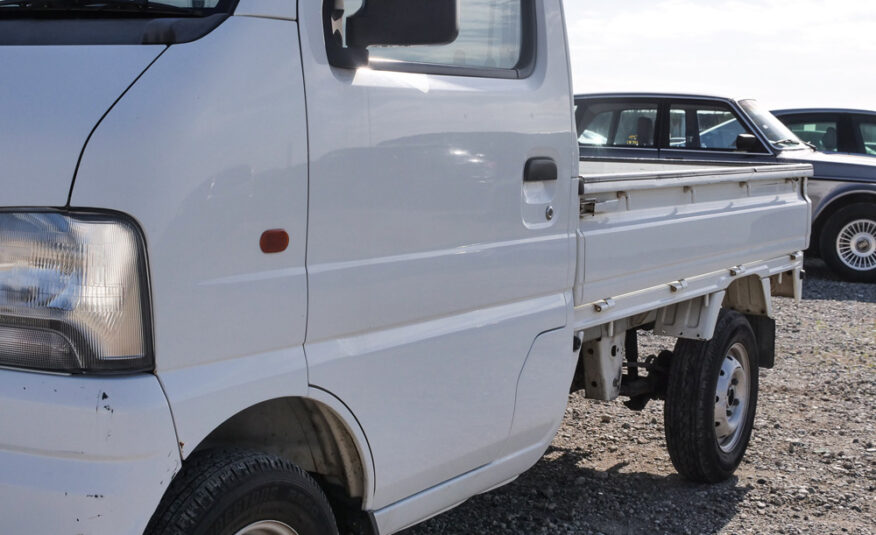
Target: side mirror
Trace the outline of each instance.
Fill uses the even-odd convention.
[[[761,145],[758,139],[753,134],[743,133],[736,138],[736,150],[742,152],[760,152]]]
[[[347,19],[347,45],[351,47],[366,47],[372,45],[434,45],[451,43],[457,38],[459,31],[457,12],[457,0],[367,0],[358,12]]]
[[[395,46],[436,45],[451,43],[457,38],[459,31],[457,0],[365,0],[361,8],[353,15],[346,19],[346,33],[343,27],[344,19],[343,0],[324,0],[323,12],[326,43],[329,61],[334,67],[353,68],[368,64],[367,47],[373,45]],[[342,37],[345,32],[346,44]]]

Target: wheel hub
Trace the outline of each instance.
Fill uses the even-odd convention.
[[[714,416],[716,438],[721,449],[726,452],[731,452],[739,442],[747,415],[749,396],[749,369],[748,354],[745,348],[741,343],[736,343],[729,349],[720,369],[715,395],[715,403]]]
[[[876,268],[876,221],[861,219],[849,223],[839,232],[836,245],[839,258],[849,268],[859,271],[868,271]]]
[[[298,535],[297,531],[286,524],[275,520],[264,520],[249,525],[236,532],[235,535]]]

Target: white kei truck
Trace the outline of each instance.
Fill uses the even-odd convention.
[[[809,239],[808,165],[718,167],[602,161],[579,165],[567,45],[561,0],[0,0],[0,185],[0,534],[276,535],[391,534],[516,478],[540,459],[561,423],[571,389],[601,401],[624,396],[632,409],[663,398],[668,451],[679,474],[696,481],[716,482],[732,475],[748,444],[757,401],[758,371],[775,363],[772,296],[801,297],[802,261]],[[645,330],[679,339],[672,349],[639,359],[636,332]]]

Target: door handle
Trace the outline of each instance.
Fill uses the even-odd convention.
[[[555,181],[558,179],[558,170],[556,162],[550,158],[532,158],[526,162],[524,173],[523,182],[530,182]]]

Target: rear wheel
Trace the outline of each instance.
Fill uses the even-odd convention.
[[[837,274],[846,280],[858,282],[876,282],[876,205],[865,203],[856,203],[842,208],[830,217],[823,228],[820,239],[820,252],[823,258]]]
[[[670,457],[677,471],[685,478],[699,482],[719,482],[731,476],[741,461],[749,443],[756,409],[758,384],[757,346],[754,334],[746,318],[737,312],[724,310],[719,317],[715,337],[709,341],[679,340],[672,357],[664,414],[666,439]]]
[[[207,450],[193,455],[171,485],[146,529],[145,535],[338,535],[336,523],[327,499],[317,482],[300,468],[279,457],[255,451],[221,450]]]

